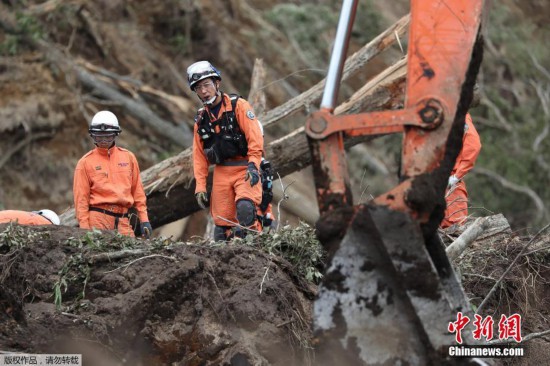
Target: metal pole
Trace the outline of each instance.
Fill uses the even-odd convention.
[[[344,63],[347,53],[351,31],[355,18],[358,0],[344,0],[341,11],[336,35],[335,39],[325,86],[321,104],[321,108],[334,109],[337,100]]]

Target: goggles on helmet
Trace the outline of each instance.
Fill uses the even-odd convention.
[[[211,75],[209,76],[215,75],[210,71],[206,71],[201,73],[196,73],[191,76],[192,81],[198,81],[205,77],[206,76]]]
[[[120,127],[106,124],[95,124],[97,125],[92,125],[89,130],[90,135],[91,134],[98,133],[106,133],[104,132],[110,133],[114,133],[117,135],[121,132]]]
[[[211,64],[207,61],[199,61],[190,66],[187,70],[188,82],[191,89],[193,90],[196,83],[201,80],[208,78],[213,78],[221,80],[221,73]]]

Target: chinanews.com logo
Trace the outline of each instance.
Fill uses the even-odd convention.
[[[463,340],[462,333],[471,320],[468,316],[465,315],[461,312],[457,312],[456,321],[448,323],[448,331],[455,334],[455,340],[457,344],[449,346],[448,353],[450,357],[470,357],[487,358],[510,357],[524,356],[524,348],[518,345],[522,342],[521,325],[521,315],[516,313],[509,316],[503,314],[495,328],[495,321],[492,316],[483,317],[477,314],[474,315],[474,321],[472,322],[474,329],[472,332],[473,339],[482,342],[475,345],[463,345]],[[498,338],[496,338],[495,329],[498,331]]]

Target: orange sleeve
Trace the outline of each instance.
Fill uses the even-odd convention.
[[[259,170],[260,166],[264,141],[261,129],[259,123],[260,123],[255,115],[251,106],[246,100],[239,98],[238,102],[237,102],[235,111],[240,129],[244,134],[246,138],[248,146],[248,163],[253,162]]]
[[[463,139],[463,146],[456,161],[453,171],[455,176],[461,179],[473,168],[481,149],[481,144],[479,135],[473,124],[470,114],[467,113],[465,123],[465,131]]]
[[[132,166],[132,188],[131,190],[134,202],[134,205],[137,209],[140,222],[149,222],[146,203],[146,197],[140,175],[140,170],[139,165],[136,158],[134,154],[128,151],[131,160]]]
[[[75,210],[75,214],[79,224],[79,227],[85,229],[90,229],[89,216],[90,185],[90,183],[86,169],[85,158],[82,158],[77,164],[74,175],[73,190]]]
[[[207,183],[208,171],[209,163],[205,154],[204,154],[202,141],[198,133],[198,125],[196,122],[194,125],[194,136],[192,152],[193,152],[193,163],[194,175],[196,183],[195,193],[207,191]]]

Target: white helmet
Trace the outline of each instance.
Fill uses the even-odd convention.
[[[118,135],[121,131],[117,117],[113,113],[109,111],[101,111],[96,113],[92,119],[89,130],[90,135],[95,132],[112,132]]]
[[[43,209],[39,211],[32,211],[35,213],[42,216],[48,220],[53,224],[56,225],[60,225],[60,219],[56,213],[50,210],[46,209]]]
[[[221,81],[221,74],[210,62],[206,61],[198,61],[188,67],[187,72],[187,76],[189,85],[192,90],[194,90],[194,85],[201,80],[208,78],[215,78]]]

